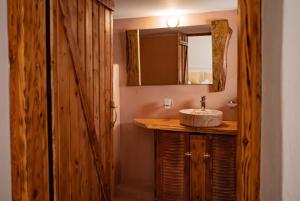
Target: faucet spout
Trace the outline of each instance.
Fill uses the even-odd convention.
[[[201,102],[200,100],[201,106],[201,111],[205,111],[206,109],[206,96],[201,96]]]

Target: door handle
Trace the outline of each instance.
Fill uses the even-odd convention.
[[[115,105],[114,101],[111,102],[111,107],[113,110],[114,111],[113,118],[112,123],[111,121],[112,128],[114,128],[117,121],[118,115],[117,110],[115,109],[119,108]]]
[[[185,155],[187,157],[191,157],[192,156],[192,152],[186,152]]]
[[[208,159],[212,156],[208,153],[207,153],[206,154],[205,153],[203,157],[205,158],[203,159]]]

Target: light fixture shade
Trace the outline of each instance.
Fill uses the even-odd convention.
[[[168,16],[167,22],[167,26],[171,28],[174,28],[179,26],[179,18],[175,16],[170,16],[169,18]]]

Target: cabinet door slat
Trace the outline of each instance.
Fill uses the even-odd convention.
[[[210,147],[212,155],[211,165],[212,197],[212,201],[236,201],[236,137],[228,136],[213,136],[210,141]]]
[[[161,132],[157,132],[156,143],[156,179],[157,189],[156,189],[158,201],[189,201],[188,189],[189,177],[189,169],[187,165],[187,160],[185,153],[189,151],[189,134],[187,133],[162,132]]]
[[[156,131],[156,195],[157,201],[236,201],[236,136],[231,136],[197,135],[182,132],[160,131]]]

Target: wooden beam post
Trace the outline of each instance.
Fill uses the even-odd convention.
[[[238,11],[239,21],[239,53],[238,57],[239,75],[238,85],[239,89],[239,130],[237,150],[237,165],[238,169],[237,178],[237,201],[260,201],[260,171],[261,121],[261,0],[239,0],[239,7]]]

